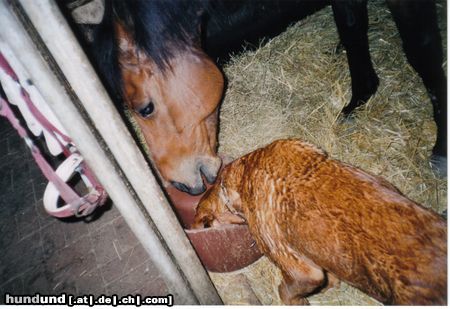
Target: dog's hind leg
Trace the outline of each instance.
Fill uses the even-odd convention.
[[[325,277],[323,269],[305,260],[294,258],[289,258],[276,261],[282,271],[283,276],[283,280],[279,287],[279,292],[281,300],[286,304],[293,305],[305,305],[309,304],[306,297],[321,289],[321,288],[325,283]]]
[[[329,272],[326,272],[326,279],[327,277],[326,283],[321,292],[324,292],[332,288],[338,288],[340,285],[340,280],[333,274]]]

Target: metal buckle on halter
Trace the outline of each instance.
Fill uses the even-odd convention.
[[[81,197],[76,205],[72,206],[73,208],[72,210],[74,214],[77,218],[89,216],[96,208],[98,206],[98,202],[99,196],[96,196],[96,198],[94,202],[89,201],[89,197],[94,195],[94,193],[90,193],[86,195],[82,197]],[[87,206],[84,209],[80,211],[80,208],[85,205]]]
[[[78,200],[76,205],[72,205],[72,210],[74,214],[77,218],[82,217],[83,215],[82,211],[80,211],[81,206],[85,205],[87,201],[85,197],[83,196]]]
[[[91,192],[80,198],[79,203],[74,208],[74,215],[77,217],[84,217],[89,215],[95,210],[99,203],[100,195],[96,189],[93,189],[92,192]],[[76,168],[75,166],[74,172],[77,172],[82,178],[83,180],[83,168],[81,162],[80,163]],[[74,146],[72,144],[68,144],[70,151],[74,150]],[[94,196],[95,194],[95,201],[92,201],[94,202],[89,201],[89,197]],[[80,211],[80,209],[83,205],[87,205],[84,209]]]

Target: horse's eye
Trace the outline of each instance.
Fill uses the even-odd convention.
[[[149,102],[145,107],[139,110],[138,111],[141,117],[146,118],[147,118],[152,114],[154,110],[154,106],[153,102]]]

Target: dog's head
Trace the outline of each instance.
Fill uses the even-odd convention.
[[[198,205],[196,211],[196,215],[194,221],[193,228],[200,228],[216,226],[227,224],[244,224],[246,221],[241,211],[241,201],[240,194],[234,189],[226,186],[225,178],[228,173],[224,171],[219,182],[215,185],[203,196]]]

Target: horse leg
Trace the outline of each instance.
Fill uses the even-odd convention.
[[[376,92],[379,84],[379,80],[372,65],[369,51],[368,36],[367,37],[368,25],[367,0],[349,0],[347,1],[333,0],[332,5],[336,26],[342,43],[346,50],[352,83],[352,97],[350,102],[343,110],[344,115],[350,114],[354,109],[363,104]]]
[[[443,54],[440,34],[437,22],[437,17],[435,4],[433,0],[414,1],[388,0],[387,3],[395,21],[401,37],[403,41],[403,48],[409,62],[422,79],[430,97],[433,106],[434,116],[437,127],[437,140],[433,150],[433,156],[447,157],[447,143],[446,139],[447,123],[446,115],[447,113],[447,91],[446,87],[447,83],[444,71],[442,67],[443,59]]]

